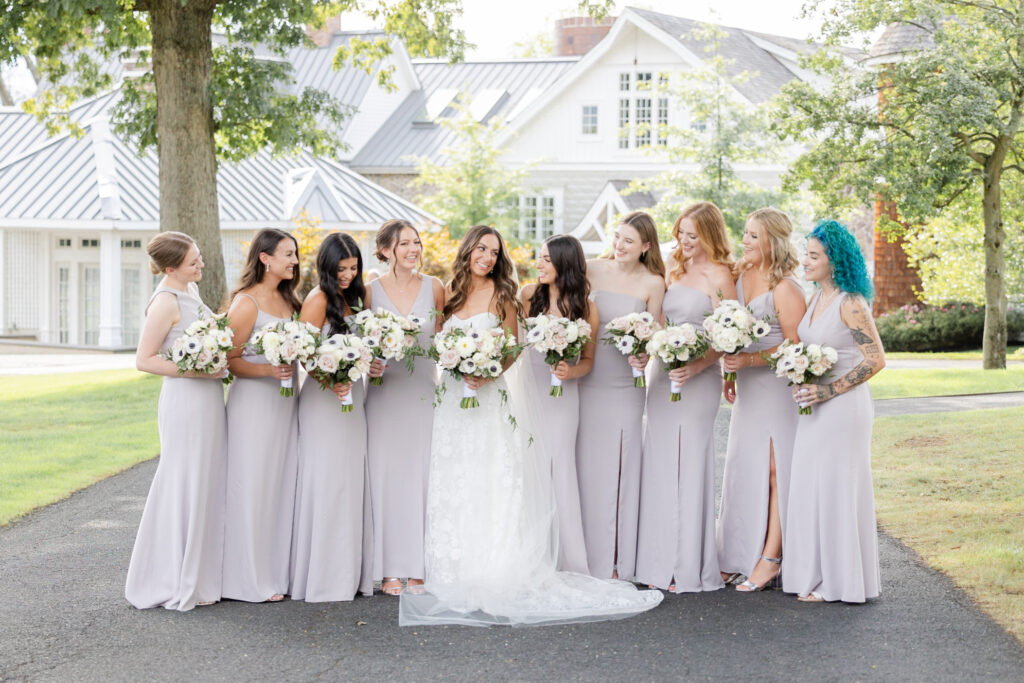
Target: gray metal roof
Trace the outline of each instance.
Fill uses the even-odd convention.
[[[731,62],[727,68],[727,73],[733,77],[748,71],[752,77],[734,86],[742,95],[754,103],[765,102],[778,93],[785,84],[799,77],[770,52],[757,45],[750,37],[754,36],[793,50],[798,48],[801,41],[759,33],[747,32],[739,28],[719,26],[725,35],[719,40],[719,54]],[[702,29],[702,23],[689,19],[636,8],[630,7],[626,9],[649,22],[675,39],[682,45],[701,59],[711,56],[706,50],[712,42],[694,39],[694,31]]]
[[[139,158],[126,143],[106,132],[105,119],[85,121],[86,134],[77,140],[67,134],[45,140],[32,149],[0,161],[0,219],[16,219],[88,221],[118,219],[127,222],[155,222],[159,221],[158,162],[152,151]],[[218,173],[220,220],[256,224],[266,221],[287,220],[300,207],[294,200],[311,194],[296,195],[296,188],[311,187],[331,201],[317,201],[317,206],[335,206],[334,214],[321,216],[325,222],[372,224],[399,217],[420,223],[437,222],[433,216],[337,163],[304,153],[290,157],[275,158],[265,151],[243,162],[221,164]],[[0,135],[10,137],[24,151],[23,139],[37,139],[38,133],[13,116],[0,119]],[[101,197],[101,185],[108,176],[117,187],[114,203]],[[29,114],[17,115],[37,125]]]
[[[631,210],[639,210],[652,207],[657,203],[650,191],[638,191],[623,195],[623,191],[630,186],[631,181],[627,180],[611,180],[610,182],[625,204]]]
[[[35,118],[26,114],[20,107],[2,107],[0,111],[0,165],[45,142],[49,137],[44,126],[38,124]],[[81,102],[70,110],[69,117],[73,122],[80,123],[88,120],[107,109],[116,97],[116,93],[112,92]]]
[[[443,147],[457,142],[455,134],[439,124],[423,120],[423,113],[429,99],[436,92],[449,89],[468,92],[471,98],[488,89],[501,89],[508,93],[495,103],[487,118],[506,117],[517,110],[526,98],[531,98],[554,83],[562,74],[577,62],[578,58],[538,59],[472,62],[453,64],[445,62],[416,60],[412,63],[423,88],[409,94],[392,115],[354,157],[351,165],[360,170],[379,168],[415,168],[415,162],[408,156],[424,156],[438,160]]]

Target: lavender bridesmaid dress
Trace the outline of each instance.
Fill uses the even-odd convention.
[[[721,398],[720,366],[715,362],[683,384],[679,402],[669,401],[671,383],[661,362],[652,357],[647,399],[647,421],[643,452],[636,574],[636,581],[666,589],[674,582],[676,593],[716,590],[724,586],[719,570],[715,537],[715,503],[714,474],[715,468],[714,425]],[[691,323],[699,329],[704,318],[713,308],[710,296],[696,289],[675,282],[668,288],[662,305],[666,318],[674,324]]]
[[[286,594],[289,589],[289,564],[297,471],[297,417],[298,397],[279,396],[280,380],[271,377],[237,378],[230,385],[226,404],[228,443],[226,515],[224,553],[223,597],[251,602],[262,602],[277,594]],[[259,309],[252,333],[269,323],[284,321]],[[247,344],[241,357],[251,363],[266,364],[265,358],[255,353]]]
[[[642,452],[642,421],[646,391],[636,387],[627,359],[614,346],[598,341],[593,371],[579,380],[579,426],[576,444],[576,459],[587,561],[591,576],[609,579],[615,570],[621,580],[634,577],[639,506],[640,472]],[[592,297],[600,314],[600,327],[593,333],[598,340],[607,335],[605,325],[616,317],[647,309],[642,299],[630,295],[601,290],[593,292]]]
[[[559,397],[550,396],[551,369],[544,361],[544,354],[528,348],[525,352],[537,392],[530,400],[540,402],[536,423],[532,425],[535,440],[543,443],[552,460],[551,474],[558,520],[558,532],[559,548],[557,570],[589,574],[586,553],[575,455],[580,404],[578,380],[565,380],[562,385],[563,395]]]
[[[159,463],[147,498],[129,565],[125,591],[126,599],[137,608],[161,607],[183,611],[189,610],[199,603],[220,600],[224,510],[225,461],[226,436],[223,386],[220,380],[164,376],[158,404],[158,424],[160,439]],[[210,311],[199,299],[198,290],[193,286],[188,294],[161,286],[153,293],[170,292],[176,296],[181,318],[168,333],[161,345],[160,351],[165,353],[193,321],[210,315]]]
[[[377,580],[387,577],[424,578],[424,545],[427,486],[434,410],[433,405],[436,377],[435,365],[428,357],[416,357],[411,375],[403,362],[392,362],[384,373],[382,386],[368,385],[366,400],[366,416],[368,439],[368,458],[374,546],[372,576]],[[415,314],[424,319],[417,343],[428,349],[435,326],[430,314],[434,306],[433,289],[434,278],[424,275],[411,311],[404,313],[396,308],[377,279],[370,284],[373,305],[400,315]]]
[[[372,578],[363,572],[363,552],[372,552],[372,539],[364,539],[364,492],[366,476],[366,426],[363,381],[352,383],[353,411],[341,413],[341,403],[333,391],[323,389],[314,378],[306,376],[298,400],[298,471],[291,548],[291,597],[309,602],[351,601],[358,590],[372,595]],[[329,323],[325,323],[323,333],[325,337],[332,333]]]
[[[717,531],[718,558],[721,572],[750,574],[763,552],[768,520],[769,479],[770,475],[769,445],[774,445],[777,491],[783,539],[787,528],[786,506],[792,454],[797,418],[789,386],[766,365],[740,369],[737,374],[736,391],[737,397],[732,410]],[[779,345],[784,338],[778,322],[774,304],[774,289],[748,301],[744,298],[742,276],[737,282],[738,301],[749,306],[757,318],[768,316],[772,328],[767,336],[744,348],[744,352],[757,352]],[[780,282],[777,286],[799,286],[794,278],[787,278],[791,284]]]
[[[798,416],[787,509],[788,525],[784,540],[785,571],[783,575],[783,588],[787,592],[805,595],[815,590],[827,600],[859,603],[879,595],[880,581],[876,523],[870,460],[874,413],[870,390],[866,382],[845,393],[813,406],[811,415]],[[863,356],[848,327],[839,316],[843,293],[812,323],[811,318],[817,303],[817,296],[799,325],[799,336],[803,342],[832,346],[838,353],[838,359],[825,383],[844,376],[862,362]]]

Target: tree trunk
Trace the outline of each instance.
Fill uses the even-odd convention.
[[[14,102],[12,97],[3,79],[2,73],[0,73],[0,103],[4,106],[13,106]]]
[[[1000,369],[1006,367],[1007,329],[1005,275],[1005,264],[1003,248],[1005,241],[1005,231],[1001,216],[1001,179],[1003,155],[993,154],[986,165],[983,186],[984,245],[985,253],[985,284],[986,306],[983,340],[983,369]]]
[[[223,303],[225,292],[225,275],[219,224],[213,111],[210,90],[212,75],[211,25],[214,1],[153,0],[149,4],[153,49],[152,58],[157,98],[157,129],[159,168],[160,229],[185,232],[196,240],[206,265],[199,287],[204,301],[215,310]]]

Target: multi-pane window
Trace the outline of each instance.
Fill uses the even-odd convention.
[[[134,240],[121,240],[121,248],[141,248],[141,240],[136,239]]]
[[[636,77],[636,90],[639,91],[650,90],[652,82],[652,76],[651,72],[637,72]]]
[[[558,205],[555,194],[522,195],[520,199],[519,238],[532,241],[542,241],[555,233],[556,229]]]
[[[99,248],[99,239],[81,239],[81,247],[86,248]]]
[[[72,240],[69,238],[58,238],[58,247],[65,248],[70,248],[72,245]]]
[[[582,135],[596,135],[598,132],[598,109],[597,105],[584,105],[582,108]]]
[[[668,136],[667,130],[668,122],[669,102],[668,98],[658,98],[657,115],[657,131],[656,140],[658,145],[663,146],[667,146]]]
[[[621,149],[628,149],[630,138],[630,127],[629,129],[631,101],[628,99],[619,99],[619,130],[618,147]]]
[[[121,294],[121,314],[122,342],[126,345],[136,345],[138,342],[141,313],[140,309],[141,299],[141,292],[140,269],[136,267],[126,267],[121,270],[122,287]]]
[[[59,343],[64,344],[70,343],[70,267],[66,266],[58,266],[57,318],[58,338]]]
[[[640,147],[650,146],[651,137],[651,98],[638,98],[636,101],[636,120],[637,128],[635,134],[635,146]]]
[[[619,90],[627,93],[630,89],[630,73],[620,73],[619,84]]]
[[[82,338],[85,345],[97,345],[99,341],[100,295],[100,268],[96,266],[82,266],[81,293]]]

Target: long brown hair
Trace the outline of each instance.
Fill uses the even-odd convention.
[[[491,226],[477,225],[469,229],[460,244],[452,268],[452,278],[448,286],[452,293],[442,310],[442,319],[447,320],[456,311],[460,310],[468,298],[471,275],[470,259],[473,251],[484,235],[495,235],[499,244],[499,252],[495,264],[487,277],[494,282],[494,296],[503,323],[512,323],[504,320],[504,314],[510,304],[519,317],[522,313],[522,308],[517,296],[518,290],[515,279],[515,268],[509,256],[500,232]]]
[[[642,253],[639,260],[652,273],[663,279],[666,277],[666,267],[661,257],[656,224],[653,218],[644,211],[634,211],[624,216],[618,221],[619,225],[628,225],[632,227],[639,233],[641,241],[647,243],[650,247]],[[614,254],[608,257],[614,259]]]
[[[753,211],[747,218],[747,221],[756,220],[761,227],[758,244],[762,257],[761,269],[768,272],[770,289],[774,289],[785,277],[793,272],[799,263],[796,249],[791,240],[792,224],[788,216],[780,210],[772,207],[767,207]],[[742,259],[736,266],[737,273],[741,274],[753,266]]]
[[[250,245],[249,251],[237,287],[230,293],[229,302],[241,291],[249,289],[261,282],[266,273],[266,269],[261,262],[259,257],[262,252],[272,256],[282,240],[287,239],[292,241],[298,255],[298,247],[296,239],[288,233],[278,229],[270,228],[263,228],[255,235]],[[287,280],[280,280],[277,289],[287,304],[296,312],[301,309],[301,303],[296,294],[296,290],[299,283],[299,268],[296,267],[292,278]]]
[[[557,305],[561,314],[574,320],[586,317],[589,309],[588,298],[590,290],[589,282],[586,277],[586,261],[582,246],[577,238],[569,235],[555,235],[545,241],[551,262],[556,271],[555,284],[559,294]],[[550,285],[540,283],[536,288],[529,302],[529,313],[531,317],[546,313],[550,306]]]
[[[734,264],[728,237],[728,230],[722,212],[713,202],[700,202],[686,206],[673,225],[672,235],[677,241],[677,247],[671,252],[675,266],[669,274],[669,282],[673,282],[681,278],[687,271],[685,260],[681,249],[678,245],[682,221],[689,219],[694,223],[699,242],[711,262],[726,265],[732,268]]]

